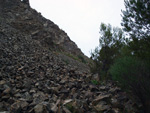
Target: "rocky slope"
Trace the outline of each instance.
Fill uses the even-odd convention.
[[[92,80],[98,80],[97,75],[93,76],[89,73],[89,69],[86,63],[88,62],[87,59],[76,45],[75,43],[71,41],[67,34],[51,21],[46,19],[29,6],[26,0],[21,1],[19,0],[0,0],[0,113],[72,113],[121,113],[122,111],[125,113],[139,113],[137,106],[141,105],[130,100],[125,92],[122,92],[121,89],[116,86],[110,82],[105,85],[96,85],[90,81]]]

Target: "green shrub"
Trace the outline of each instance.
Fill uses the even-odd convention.
[[[120,86],[128,91],[130,90],[131,91],[140,99],[144,106],[146,111],[149,111],[150,109],[150,76],[149,63],[138,58],[131,56],[126,56],[121,58],[116,60],[116,61],[111,67],[109,71],[112,76],[112,79],[118,81],[118,82]]]
[[[97,85],[100,83],[96,80],[91,80],[92,84]]]

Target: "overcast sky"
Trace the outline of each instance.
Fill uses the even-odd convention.
[[[99,28],[101,23],[103,22],[107,24],[109,23],[113,26],[118,27],[116,26],[120,27],[121,19],[121,9],[124,9],[124,0],[30,0],[30,3],[31,7],[35,9],[43,15],[43,16],[52,21],[56,24],[67,33],[71,40],[75,42],[85,55],[90,56],[90,51],[94,49],[95,47],[99,45]]]

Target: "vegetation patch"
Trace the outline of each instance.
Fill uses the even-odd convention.
[[[92,84],[96,85],[100,84],[99,81],[95,80],[91,80]]]

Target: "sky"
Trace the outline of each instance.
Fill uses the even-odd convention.
[[[49,19],[59,26],[60,28],[66,32],[72,41],[74,41],[84,54],[90,57],[90,52],[95,49],[95,47],[99,45],[99,40],[100,36],[99,31],[100,25],[102,22],[106,24],[110,24],[115,27],[121,27],[120,22],[121,24],[121,9],[125,9],[124,6],[124,0],[30,0],[30,3],[31,7],[35,9],[42,14],[45,18]]]

